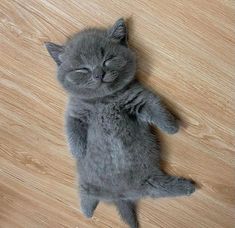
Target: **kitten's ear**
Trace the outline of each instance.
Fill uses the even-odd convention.
[[[64,46],[58,45],[51,42],[45,42],[45,45],[49,53],[54,60],[57,64],[58,66],[62,63],[61,59],[60,55],[61,57],[61,55],[64,51]]]
[[[125,24],[125,22],[123,18],[120,18],[120,19],[116,21],[114,25],[108,30],[108,36],[109,38],[118,42],[123,45],[127,46],[127,41],[128,37],[127,28]]]

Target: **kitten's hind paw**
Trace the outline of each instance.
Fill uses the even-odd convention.
[[[96,208],[99,202],[99,201],[85,194],[81,194],[80,197],[81,195],[81,203],[80,201],[81,210],[83,213],[87,218],[91,218],[93,215],[94,211]]]
[[[194,182],[190,180],[183,178],[174,176],[164,175],[162,176],[153,176],[153,178],[148,179],[147,184],[148,182],[148,187],[150,195],[150,196],[157,197],[171,197],[190,195],[196,190],[196,186]]]

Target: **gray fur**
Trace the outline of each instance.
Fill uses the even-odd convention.
[[[134,228],[138,227],[135,211],[135,201],[143,197],[165,197],[189,195],[195,191],[195,186],[192,181],[179,177],[169,176],[160,170],[160,155],[159,146],[149,128],[149,124],[153,124],[166,133],[173,134],[177,132],[179,127],[176,119],[163,105],[159,97],[146,89],[135,80],[136,62],[134,53],[127,47],[127,29],[123,19],[119,19],[110,29],[87,29],[77,34],[63,46],[56,45],[52,43],[46,43],[47,49],[58,65],[58,79],[69,95],[66,117],[66,127],[68,143],[71,151],[77,162],[80,184],[81,206],[82,210],[87,217],[91,217],[99,201],[113,202],[117,207],[124,221]]]

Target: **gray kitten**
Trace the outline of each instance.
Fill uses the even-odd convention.
[[[70,149],[77,162],[80,184],[81,209],[87,217],[91,217],[99,201],[113,202],[118,209],[123,220],[133,228],[139,227],[135,210],[135,202],[142,197],[167,197],[189,195],[195,191],[195,186],[192,181],[182,178],[168,175],[160,170],[160,151],[154,135],[150,131],[149,124],[153,124],[166,133],[173,134],[177,132],[179,127],[175,118],[162,104],[159,97],[146,89],[135,80],[136,62],[134,53],[127,46],[127,29],[123,19],[119,19],[110,29],[87,29],[77,34],[63,46],[47,42],[46,47],[58,66],[58,80],[69,95],[66,117],[66,123],[67,137]]]

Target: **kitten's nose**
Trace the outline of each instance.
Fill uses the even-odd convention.
[[[97,74],[93,76],[95,77],[94,78],[97,80],[102,80],[104,75],[102,74]]]
[[[102,69],[96,68],[93,73],[93,78],[96,80],[102,80],[104,76],[105,73],[104,72]]]

